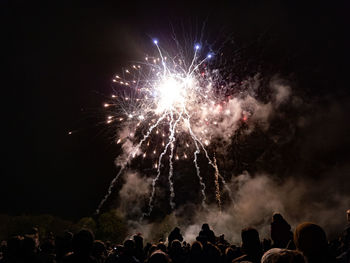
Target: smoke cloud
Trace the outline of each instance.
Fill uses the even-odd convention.
[[[245,227],[251,226],[258,229],[261,238],[270,238],[270,224],[272,215],[275,211],[281,213],[291,225],[293,230],[300,223],[306,221],[312,221],[322,226],[329,235],[330,238],[335,238],[341,231],[346,222],[345,213],[350,204],[350,193],[337,193],[336,188],[329,186],[330,180],[325,180],[321,182],[317,182],[310,180],[305,180],[301,181],[291,177],[283,181],[277,180],[271,176],[264,174],[257,175],[253,177],[246,172],[233,180],[231,187],[237,189],[234,203],[227,207],[221,212],[215,207],[211,207],[206,211],[197,213],[195,221],[198,223],[185,228],[185,236],[187,240],[192,240],[196,236],[202,223],[209,223],[213,228],[217,235],[222,234],[230,241],[236,243],[240,243],[240,231]],[[315,187],[316,182],[319,187]]]
[[[140,216],[142,212],[141,208],[144,204],[145,197],[146,199],[150,193],[150,185],[152,181],[152,178],[142,177],[137,171],[127,171],[124,177],[125,182],[119,192],[119,197],[121,201],[119,207],[120,212],[125,216],[131,217]]]
[[[300,180],[290,177],[282,181],[277,179],[270,175],[262,174],[251,176],[247,171],[233,179],[229,187],[234,191],[235,201],[220,211],[214,203],[204,209],[198,205],[184,205],[160,221],[151,223],[134,220],[128,220],[130,236],[134,233],[141,232],[148,241],[157,241],[161,238],[165,239],[172,229],[176,226],[180,226],[185,240],[192,243],[197,236],[203,223],[208,223],[217,236],[223,234],[228,241],[238,245],[241,241],[240,232],[244,227],[255,227],[259,232],[261,238],[270,238],[270,224],[273,213],[279,211],[291,225],[293,231],[300,222],[310,221],[321,225],[326,231],[329,238],[336,238],[341,231],[346,222],[345,211],[350,207],[350,193],[338,193],[335,187],[330,187],[331,180],[325,179],[321,182],[312,180]],[[127,182],[119,193],[123,201],[119,208],[126,215],[137,214],[141,215],[139,199],[144,197],[148,193],[147,186],[150,182],[146,177],[141,178],[136,174],[129,174]],[[349,172],[350,166],[345,168]],[[318,187],[314,188],[317,182]]]

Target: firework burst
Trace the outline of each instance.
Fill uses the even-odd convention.
[[[133,159],[142,157],[152,160],[155,173],[152,183],[152,189],[148,204],[148,209],[142,217],[150,215],[153,209],[155,193],[157,182],[164,172],[164,167],[167,166],[167,174],[170,192],[169,203],[172,210],[176,207],[175,201],[174,176],[174,162],[180,159],[188,159],[192,158],[200,186],[203,206],[206,207],[206,188],[198,161],[198,157],[201,153],[213,169],[213,179],[217,204],[221,208],[221,196],[220,182],[229,191],[224,179],[221,175],[214,155],[210,155],[207,148],[211,143],[219,122],[222,121],[222,116],[232,114],[230,110],[224,106],[232,98],[228,96],[228,86],[224,85],[217,70],[210,69],[210,64],[215,54],[201,52],[201,47],[198,43],[194,45],[191,58],[187,58],[178,54],[172,56],[161,48],[157,40],[153,40],[154,44],[158,52],[156,57],[146,56],[144,62],[135,64],[123,70],[122,74],[114,76],[113,81],[117,87],[110,103],[104,105],[110,113],[107,118],[107,124],[117,123],[121,124],[116,142],[122,145],[124,158],[117,158],[117,165],[121,168],[111,183],[107,193],[96,210],[97,214],[111,193],[116,182],[127,166]],[[152,138],[158,138],[154,144]]]

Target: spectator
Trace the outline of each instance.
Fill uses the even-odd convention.
[[[300,252],[293,250],[283,249],[277,248],[273,248],[269,250],[262,256],[261,263],[305,263],[305,261],[304,257]]]
[[[118,262],[123,263],[139,263],[139,261],[135,256],[135,242],[132,240],[126,240],[124,243],[124,250],[120,257]]]
[[[260,244],[259,234],[257,230],[253,228],[246,228],[241,231],[242,244],[242,249],[244,253],[242,256],[234,260],[233,262],[252,261],[250,262],[256,263],[260,262],[260,260],[262,255],[261,242]]]
[[[165,254],[167,252],[167,248],[164,243],[165,242],[160,241],[157,246],[157,249],[163,251]]]
[[[291,232],[291,228],[287,221],[283,218],[281,214],[277,213],[275,213],[272,218],[271,227],[271,238],[273,242],[273,247],[281,248],[285,248],[289,245],[294,248],[291,242],[293,238],[293,233]]]
[[[98,240],[95,240],[93,244],[92,250],[92,254],[94,258],[95,258],[98,263],[104,263],[106,259],[107,255],[107,251],[105,245],[102,241]]]
[[[74,235],[72,242],[73,253],[70,254],[64,258],[63,262],[68,263],[78,263],[82,262],[87,263],[97,263],[97,261],[91,256],[94,239],[94,237],[92,233],[88,230],[81,230],[81,231]]]
[[[179,240],[181,242],[183,241],[183,237],[180,232],[180,229],[177,227],[176,226],[170,234],[169,233],[168,240],[168,246],[170,246],[173,240]]]
[[[220,263],[222,258],[221,257],[222,255],[220,249],[215,245],[211,243],[207,243],[205,247],[204,248],[204,258],[203,262],[208,263],[217,262],[215,263]]]
[[[203,261],[203,245],[198,241],[197,241],[192,244],[189,254],[188,259],[187,263],[202,263]]]
[[[72,251],[72,246],[73,234],[70,232],[69,231],[65,231],[63,235],[64,236],[58,236],[55,238],[56,254],[56,258],[59,262]]]
[[[173,240],[170,246],[169,253],[169,255],[173,263],[181,263],[185,261],[185,257],[183,249],[180,241],[178,240]]]
[[[56,262],[55,245],[53,240],[49,239],[47,240],[41,244],[41,250],[39,254],[39,261],[42,263],[54,263]]]
[[[145,258],[145,255],[143,245],[143,238],[141,234],[142,233],[139,233],[135,235],[134,234],[133,239],[135,243],[135,257],[141,262],[143,262]]]
[[[349,263],[350,261],[350,209],[346,211],[347,217],[347,224],[345,229],[342,234],[340,238],[340,242],[339,251],[336,252],[340,252],[337,258],[337,262],[342,263]]]
[[[157,251],[153,252],[148,261],[148,263],[171,263],[171,261],[168,255],[164,252],[160,250],[155,250]]]
[[[294,240],[297,250],[301,251],[306,258],[308,263],[326,263],[334,261],[330,257],[328,250],[328,245],[325,233],[321,227],[313,223],[305,222],[306,223],[299,224],[296,229],[294,235]]]
[[[214,244],[216,243],[216,238],[214,232],[210,229],[209,225],[205,223],[205,224],[202,225],[202,228],[199,234],[200,239],[205,240]]]
[[[226,248],[225,253],[225,261],[226,263],[230,263],[235,259],[241,256],[241,254],[239,250],[236,246],[232,245],[230,247]]]
[[[23,239],[22,244],[22,251],[23,261],[27,263],[40,263],[39,258],[37,253],[36,242],[33,237],[29,236],[27,236]]]
[[[21,237],[19,236],[13,236],[15,237],[11,237],[7,242],[7,247],[4,252],[3,258],[1,262],[2,263],[17,263],[22,262],[21,255]]]

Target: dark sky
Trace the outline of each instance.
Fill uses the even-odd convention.
[[[205,37],[214,38],[216,34],[230,33],[239,46],[243,47],[259,42],[245,56],[252,58],[265,72],[292,75],[300,90],[312,98],[328,98],[335,101],[340,100],[345,104],[349,99],[347,72],[347,64],[349,37],[348,4],[343,1],[232,1],[172,1],[144,1],[140,4],[135,1],[86,1],[82,4],[73,4],[69,1],[1,1],[2,49],[4,71],[1,79],[2,103],[2,149],[0,213],[18,214],[23,213],[48,213],[73,218],[93,213],[116,171],[113,163],[118,151],[106,126],[99,123],[104,120],[102,105],[111,92],[111,77],[129,61],[142,58],[144,52],[149,46],[149,37],[168,38],[171,32],[170,25],[184,25],[185,30],[199,28],[206,21]],[[329,125],[349,125],[347,119],[343,118],[338,122]],[[340,110],[347,116],[346,107],[340,106]],[[66,134],[71,130],[76,131],[71,135]]]

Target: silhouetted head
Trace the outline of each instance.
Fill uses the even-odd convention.
[[[231,260],[235,257],[231,256],[234,255],[234,251],[231,247],[227,247],[225,250],[225,254],[226,258],[230,258]]]
[[[21,238],[18,236],[14,236],[9,239],[8,238],[7,245],[7,253],[13,255],[18,255],[20,253],[21,245]]]
[[[180,233],[180,229],[177,227],[175,227],[173,231],[175,233]]]
[[[269,250],[262,256],[261,263],[305,263],[305,261],[304,256],[299,252],[294,250],[282,249],[278,248],[274,248]]]
[[[39,231],[37,227],[32,227],[28,232],[29,235],[38,235],[39,233]]]
[[[208,239],[206,235],[200,235],[196,237],[196,240],[202,244],[205,245],[208,241]]]
[[[55,249],[54,243],[49,240],[47,240],[41,244],[40,248],[42,252],[46,253],[50,254],[48,253],[53,253]]]
[[[150,246],[149,251],[149,255],[153,254],[158,248],[156,248],[158,247],[154,244]]]
[[[275,222],[277,222],[284,221],[284,220],[283,216],[279,213],[274,213],[272,217],[272,221]]]
[[[294,242],[298,250],[302,252],[308,259],[313,258],[319,258],[326,254],[328,245],[326,235],[323,229],[319,226],[313,223],[305,222],[306,223],[299,224],[296,229],[294,235]]]
[[[134,253],[135,247],[135,243],[134,241],[129,239],[128,241],[127,239],[124,243],[124,248],[125,254],[129,255],[133,255]]]
[[[209,261],[213,261],[212,262],[217,260],[220,259],[221,255],[221,252],[219,248],[215,245],[211,243],[208,243],[205,248],[205,254]]]
[[[260,250],[261,248],[259,236],[259,234],[257,230],[253,228],[246,228],[241,231],[242,244],[242,248],[248,252],[251,252]]]
[[[119,257],[121,255],[124,254],[125,249],[123,245],[117,244],[119,245],[115,245],[114,250]]]
[[[141,233],[139,233],[135,235],[134,234],[133,239],[135,243],[136,247],[143,247],[143,238]]]
[[[23,251],[25,251],[25,253],[29,253],[34,252],[36,248],[36,244],[34,239],[30,236],[26,236],[23,240],[22,247],[23,245]]]
[[[66,240],[72,241],[73,237],[73,234],[69,231],[65,231],[63,235],[63,238]]]
[[[160,250],[156,250],[150,257],[148,261],[148,263],[170,263],[171,261],[168,255],[162,251]]]
[[[92,253],[94,257],[99,258],[103,257],[104,256],[106,252],[106,248],[104,243],[103,242],[99,240],[95,240],[93,243]]]
[[[175,252],[180,251],[182,250],[182,246],[180,241],[176,239],[172,241],[171,244],[171,250]]]
[[[210,230],[209,225],[206,223],[202,225],[202,230],[206,231]]]
[[[76,253],[81,254],[89,254],[91,251],[93,245],[94,237],[91,231],[90,230],[86,230],[84,229],[74,235],[72,242],[73,251]]]
[[[166,253],[167,248],[166,247],[164,243],[163,242],[159,242],[157,246],[157,249],[162,251]]]
[[[198,255],[202,253],[203,249],[203,247],[201,243],[197,241],[196,241],[192,244],[190,252],[191,254],[195,254]]]

